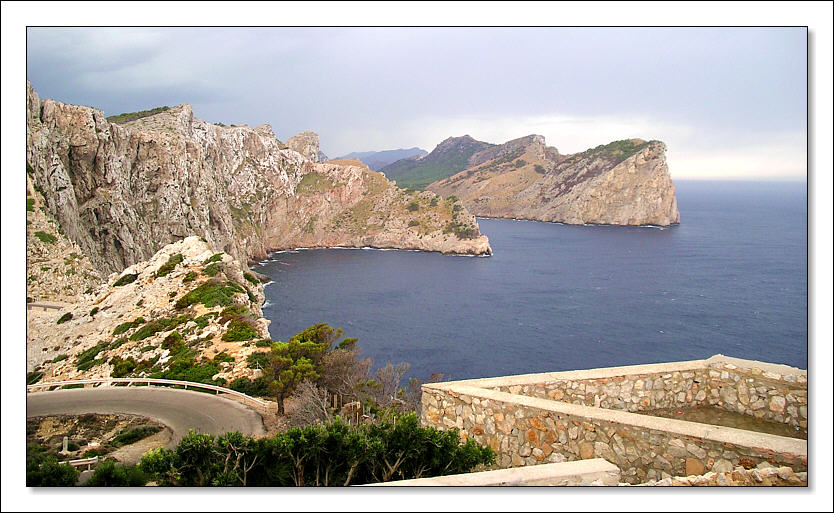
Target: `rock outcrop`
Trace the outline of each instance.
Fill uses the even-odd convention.
[[[673,182],[670,177],[665,158],[666,147],[662,142],[634,139],[615,142],[572,155],[560,155],[556,149],[546,146],[543,136],[531,135],[474,154],[469,160],[469,167],[451,177],[431,183],[426,189],[445,196],[456,195],[476,216],[525,219],[573,224],[655,225],[663,226],[680,223]]]
[[[242,261],[262,258],[271,251],[296,247],[365,246],[422,250],[464,254],[491,254],[488,239],[479,232],[473,216],[459,206],[456,212],[432,195],[411,195],[363,165],[318,164],[318,138],[303,133],[287,142],[288,148],[278,141],[268,123],[255,128],[217,126],[195,118],[190,105],[182,105],[124,123],[110,123],[100,110],[41,99],[28,84],[27,111],[27,172],[34,185],[44,192],[44,205],[69,239],[76,243],[97,269],[107,272],[117,271],[148,258],[165,245],[191,235],[204,236],[210,245]],[[416,201],[419,208],[408,207]]]
[[[149,260],[134,264],[120,273],[113,273],[89,294],[82,295],[76,303],[61,311],[29,316],[27,335],[27,372],[41,372],[43,381],[108,377],[143,376],[161,376],[167,372],[192,372],[192,377],[230,381],[240,377],[255,377],[255,370],[247,367],[247,357],[254,352],[269,350],[255,345],[255,340],[267,338],[269,321],[262,317],[263,285],[229,254],[217,253],[198,237],[192,236],[164,247]],[[182,378],[169,373],[164,377]]]
[[[318,135],[314,131],[305,130],[294,136],[289,138],[286,143],[287,147],[299,153],[307,159],[313,162],[322,162],[328,160],[326,156],[320,151],[320,147]]]

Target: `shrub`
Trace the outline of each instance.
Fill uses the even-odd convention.
[[[142,340],[151,336],[159,332],[174,328],[180,324],[187,322],[191,319],[186,316],[181,316],[176,318],[167,318],[150,321],[130,336],[130,340]]]
[[[82,352],[76,359],[76,365],[79,370],[87,370],[93,366],[103,362],[103,360],[95,360],[95,357],[109,345],[105,342],[102,342]]]
[[[27,198],[26,201],[27,202],[26,207],[26,211],[29,212],[33,212],[34,210],[34,198]]]
[[[222,253],[215,253],[210,257],[203,261],[203,266],[205,266],[209,264],[214,262],[218,262],[222,260]]]
[[[156,273],[156,278],[165,276],[173,271],[175,267],[183,261],[183,255],[179,253],[169,256],[168,261],[159,268]]]
[[[74,486],[77,482],[79,471],[70,465],[59,463],[55,456],[42,453],[31,455],[27,454],[26,471],[26,486],[41,487]]]
[[[209,323],[209,319],[216,317],[219,315],[215,312],[209,312],[205,314],[194,319],[194,321],[201,329],[206,327]]]
[[[61,361],[66,360],[68,356],[67,354],[60,354],[52,360],[52,363],[55,363]]]
[[[162,348],[171,350],[172,352],[176,349],[183,345],[184,341],[183,337],[181,336],[179,332],[175,330],[170,333],[163,341],[161,345]]]
[[[89,314],[92,317],[94,317],[97,312],[98,314],[99,308],[97,306],[92,309],[91,310]]]
[[[256,347],[270,347],[273,343],[274,341],[268,338],[258,340],[255,344]]]
[[[146,474],[137,466],[131,466],[117,465],[112,461],[105,461],[97,466],[93,474],[84,486],[99,487],[133,487],[144,486],[149,480]]]
[[[34,372],[31,372],[27,373],[26,378],[26,383],[27,385],[31,385],[38,382],[42,378],[44,374],[41,372],[32,371]]]
[[[137,363],[133,357],[123,359],[118,356],[112,357],[109,363],[113,366],[113,370],[111,372],[111,377],[117,378],[121,378],[126,376],[133,372],[137,365]]]
[[[112,123],[125,123],[160,113],[169,109],[168,105],[167,106],[158,107],[147,110],[127,113],[122,113],[117,115],[106,117],[107,120]]]
[[[119,433],[111,442],[114,447],[118,447],[131,444],[156,433],[160,431],[162,428],[158,426],[138,426],[140,427],[125,428],[119,432]]]
[[[139,326],[145,322],[142,317],[138,317],[132,321],[119,324],[114,330],[113,333],[114,336],[119,335],[135,327]]]
[[[519,159],[515,161],[515,167],[518,168],[525,166],[528,163],[522,159]]]
[[[58,240],[55,236],[42,231],[38,231],[33,234],[41,241],[45,243],[53,244]]]
[[[75,389],[84,388],[84,385],[82,384],[71,384],[67,385],[64,385],[59,388],[61,389]]]
[[[438,204],[438,199],[435,195],[430,202],[430,206],[433,207],[437,206]]]
[[[219,352],[213,359],[214,363],[230,362],[234,362],[235,360],[233,357],[224,352]]]
[[[420,222],[417,220],[410,220],[408,224],[409,227],[413,227],[420,226]]]
[[[231,305],[235,294],[240,293],[245,293],[244,289],[239,285],[230,281],[222,282],[216,279],[211,279],[201,284],[197,287],[180,298],[176,303],[176,307],[181,309],[196,303],[202,303],[205,307],[210,308],[217,306],[227,306]]]
[[[262,397],[268,395],[268,385],[265,378],[261,377],[251,380],[245,377],[241,377],[234,380],[229,386],[230,389],[255,397]]]
[[[114,282],[113,286],[122,286],[127,284],[132,283],[138,278],[138,274],[129,273],[122,276],[115,282]]]
[[[208,265],[204,268],[204,273],[209,276],[212,277],[216,276],[221,270],[222,263],[218,262],[215,262]]]
[[[414,212],[419,210],[419,204],[416,202],[410,202],[407,208],[408,210],[409,211]]]
[[[197,275],[195,271],[189,271],[183,279],[182,284],[188,283],[194,281]]]
[[[534,169],[537,173],[542,174],[546,173],[545,172],[545,168],[542,166],[538,164],[537,163],[534,167]]]
[[[266,368],[269,363],[269,353],[260,352],[256,352],[251,354],[247,358],[247,368],[260,369]]]
[[[155,349],[155,346],[151,345],[149,345],[142,347],[140,350],[140,352],[147,352],[151,351]]]
[[[259,280],[252,274],[248,272],[244,272],[244,278],[251,283],[255,285],[259,284]]]
[[[72,319],[73,317],[72,313],[68,312],[64,314],[57,320],[57,324],[61,324],[68,321]]]

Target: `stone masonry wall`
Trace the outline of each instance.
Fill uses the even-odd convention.
[[[622,481],[633,484],[675,476],[700,475],[707,471],[720,472],[731,471],[737,466],[751,468],[764,461],[777,466],[789,466],[798,471],[807,471],[807,449],[804,441],[761,435],[763,440],[778,439],[776,450],[767,448],[767,443],[749,440],[745,431],[701,425],[685,422],[575,405],[461,385],[449,390],[450,384],[423,385],[422,406],[422,423],[442,429],[458,428],[463,438],[472,438],[479,443],[489,445],[497,454],[497,468],[506,468],[549,462],[560,462],[599,457],[617,465],[622,471]],[[706,438],[710,430],[729,434],[722,439]]]
[[[571,403],[632,412],[642,412],[655,409],[693,407],[709,405],[767,420],[784,423],[807,432],[807,378],[803,372],[790,373],[776,366],[747,364],[737,359],[714,357],[708,360],[692,362],[691,368],[678,370],[662,370],[663,365],[641,366],[648,368],[660,368],[659,372],[651,372],[579,379],[571,377],[575,372],[545,374],[549,379],[537,383],[488,386],[492,390]],[[565,379],[559,379],[560,374],[565,375]]]

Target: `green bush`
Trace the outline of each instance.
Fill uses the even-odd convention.
[[[179,253],[169,256],[168,261],[159,268],[156,273],[157,278],[165,276],[173,271],[177,265],[183,261],[183,255]]]
[[[418,203],[413,201],[407,206],[408,211],[414,212],[419,210],[419,205]]]
[[[144,486],[149,480],[146,474],[137,466],[131,466],[117,465],[112,461],[105,461],[97,466],[93,474],[84,486],[97,487],[135,487]]]
[[[270,357],[269,353],[259,352],[255,352],[250,354],[247,358],[247,367],[254,369],[263,369],[268,366]]]
[[[74,486],[77,482],[79,471],[70,465],[59,463],[56,457],[53,455],[41,453],[31,455],[27,453],[26,470],[26,486],[37,487],[61,487]]]
[[[76,357],[76,361],[75,362],[78,370],[88,370],[94,366],[104,362],[106,360],[97,360],[96,357],[101,351],[107,348],[108,343],[102,342],[84,351]]]
[[[66,354],[61,354],[57,356],[52,360],[52,363],[56,363],[67,359],[68,355]]]
[[[420,222],[417,220],[410,220],[408,224],[409,227],[413,227],[420,226]]]
[[[255,344],[256,347],[271,347],[271,346],[274,342],[274,341],[268,338],[258,340]]]
[[[142,317],[138,317],[132,321],[119,324],[113,331],[113,335],[116,336],[121,334],[133,328],[141,325],[145,322]]]
[[[82,384],[71,384],[67,385],[64,385],[59,388],[61,389],[75,389],[84,388],[84,385]]]
[[[189,271],[183,279],[182,283],[185,284],[185,283],[189,283],[194,281],[197,275],[195,271]]]
[[[42,231],[38,231],[33,234],[41,241],[45,243],[53,244],[58,240],[55,236]]]
[[[42,378],[44,374],[41,372],[36,372],[35,371],[27,373],[26,379],[26,383],[27,385],[31,385],[37,383]]]
[[[182,439],[174,451],[161,448],[150,451],[143,456],[139,467],[163,485],[202,486],[344,486],[464,473],[495,462],[495,453],[487,446],[480,446],[471,439],[462,444],[457,428],[442,431],[429,427],[421,427],[414,413],[383,421],[351,427],[339,421],[322,425],[288,429],[270,438],[252,439],[237,433],[228,433],[215,438],[211,435],[190,433]]]
[[[519,159],[515,161],[515,167],[518,168],[525,166],[528,163],[522,159]]]
[[[195,322],[200,329],[205,328],[208,324],[210,319],[218,316],[217,312],[209,312],[205,314],[194,319]]]
[[[544,167],[538,164],[537,163],[534,167],[534,169],[537,173],[542,174],[544,174],[546,170],[545,169]]]
[[[223,253],[216,253],[202,262],[203,266],[205,266],[211,263],[221,261]]]
[[[72,313],[68,312],[64,314],[57,320],[57,324],[61,324],[68,321],[72,319],[73,317]]]
[[[219,352],[212,360],[216,363],[229,362],[233,362],[235,361],[234,357],[231,356],[224,352]]]
[[[234,380],[229,386],[230,389],[255,397],[262,397],[268,395],[268,384],[265,378],[261,377],[251,380],[245,377],[241,377]]]
[[[212,308],[216,306],[227,306],[231,305],[235,294],[241,293],[245,293],[244,289],[239,285],[230,281],[222,282],[216,279],[211,279],[201,284],[197,287],[180,298],[176,303],[176,307],[181,309],[196,303],[201,303],[207,308]]]
[[[35,202],[34,198],[27,198],[26,201],[27,202],[26,209],[27,212],[33,212],[34,210],[34,202]]]
[[[138,278],[138,274],[129,273],[120,277],[112,286],[122,286],[133,282]]]
[[[178,349],[184,344],[184,340],[180,333],[175,330],[170,333],[163,341],[161,345],[162,348],[171,350],[173,352]]]
[[[115,447],[119,447],[129,445],[158,432],[162,429],[160,426],[138,426],[140,427],[125,428],[116,435],[110,443]]]
[[[259,280],[252,274],[248,272],[244,272],[244,278],[251,283],[255,285],[259,284]]]
[[[207,276],[214,277],[219,273],[221,269],[222,263],[218,262],[215,262],[208,265],[204,268],[204,272]]]
[[[123,360],[120,356],[114,356],[109,363],[113,366],[113,370],[111,372],[111,377],[117,378],[121,378],[126,376],[133,372],[137,365],[136,360],[132,357]]]
[[[92,317],[94,317],[97,312],[98,314],[99,308],[99,307],[95,306],[97,307],[92,308],[89,314]]]

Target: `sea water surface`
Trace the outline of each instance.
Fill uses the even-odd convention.
[[[432,373],[443,372],[448,380],[696,359],[722,354],[807,368],[807,198],[805,182],[730,182],[676,181],[681,225],[666,228],[562,225],[529,221],[479,219],[480,230],[489,237],[495,255],[487,258],[447,256],[435,253],[349,249],[306,250],[277,253],[256,269],[275,280],[266,287],[265,317],[271,320],[270,333],[275,340],[285,340],[306,327],[321,321],[343,329],[346,336],[357,337],[364,356],[372,357],[376,368],[387,361],[411,363],[410,377],[425,379]]]

